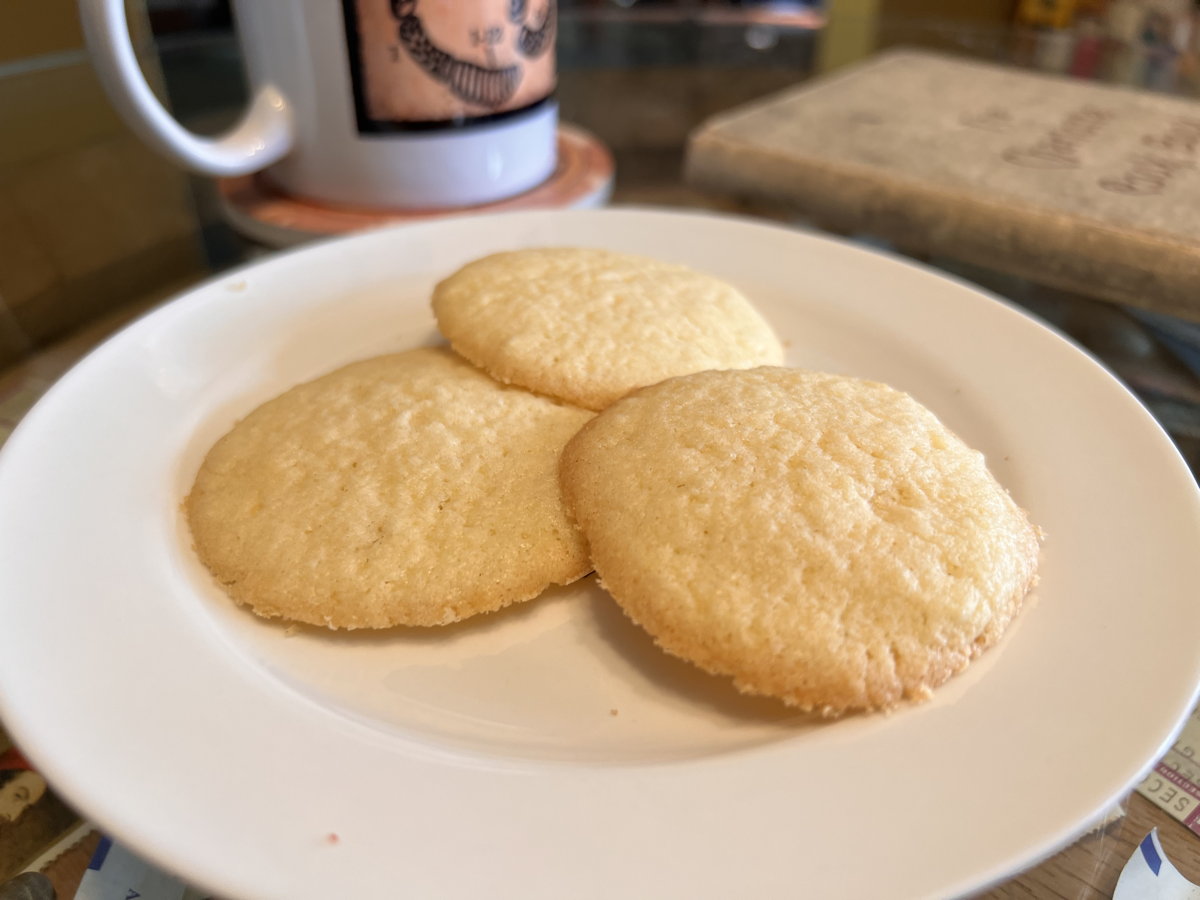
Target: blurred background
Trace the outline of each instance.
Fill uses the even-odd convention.
[[[562,120],[583,125],[609,146],[617,161],[616,201],[710,205],[682,182],[681,162],[688,133],[713,114],[896,45],[920,46],[1042,70],[1194,96],[1200,88],[1200,30],[1191,0],[560,0],[559,92]],[[86,58],[74,0],[11,0],[0,7],[0,365],[13,361],[129,297],[166,287],[243,256],[247,249],[221,221],[209,184],[190,178],[140,145],[120,123],[100,89]],[[127,5],[144,67],[177,117],[196,130],[213,133],[230,125],[242,107],[246,89],[228,0],[133,0]]]

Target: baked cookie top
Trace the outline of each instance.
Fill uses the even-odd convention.
[[[783,362],[782,347],[768,324],[741,293],[726,283],[683,266],[598,249],[548,248],[498,253],[470,263],[436,285],[432,305],[439,327],[455,350],[497,378],[593,410],[602,409],[631,390],[673,376],[709,369],[743,368]]]
[[[565,512],[556,476],[561,447],[593,414],[500,384],[446,349],[425,348],[355,363],[290,390],[253,411],[215,444],[203,462],[184,507],[199,556],[234,600],[261,615],[338,628],[446,624],[534,597],[551,584],[571,582],[591,570],[582,539]]]
[[[743,692],[776,696],[790,705],[827,714],[891,708],[906,698],[922,699],[1001,637],[1035,579],[1040,534],[986,468],[985,461],[912,398],[883,384],[815,372],[766,367],[743,371],[707,372],[672,379],[629,395],[588,423],[562,452],[561,475],[567,502],[586,537],[602,584],[662,648],[713,673],[730,676]]]

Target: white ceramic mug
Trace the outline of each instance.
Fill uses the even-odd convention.
[[[89,50],[108,94],[131,127],[152,146],[196,172],[214,176],[233,176],[266,169],[270,180],[288,194],[325,203],[376,208],[444,208],[491,202],[531,189],[551,176],[555,163],[557,109],[554,103],[556,0],[235,0],[235,14],[253,97],[249,110],[233,131],[214,139],[187,132],[158,102],[142,76],[128,35],[123,0],[78,0]]]

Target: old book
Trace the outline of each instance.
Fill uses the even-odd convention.
[[[848,232],[868,232],[893,241],[906,250],[948,256],[1086,294],[1200,320],[1200,105],[1191,101],[913,51],[901,51],[722,115],[702,126],[691,138],[687,163],[688,180],[706,190],[787,203],[826,227]]]

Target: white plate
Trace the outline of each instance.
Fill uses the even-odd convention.
[[[110,340],[58,384],[7,443],[0,462],[0,715],[38,766],[85,815],[147,857],[212,890],[232,897],[659,898],[940,896],[976,888],[1050,853],[1105,811],[1166,748],[1200,680],[1200,503],[1193,480],[1171,443],[1132,396],[1081,351],[1008,306],[914,265],[794,231],[720,218],[621,210],[463,219],[367,234],[268,260],[199,287]],[[790,362],[884,380],[914,394],[987,455],[996,474],[1047,533],[1038,596],[1004,642],[929,702],[888,715],[810,724],[661,655],[590,582],[491,617],[442,630],[343,635],[306,629],[293,636],[232,607],[194,559],[178,506],[205,451],[239,416],[286,387],[357,358],[437,339],[427,301],[433,282],[466,260],[497,249],[540,244],[600,245],[695,264],[744,288],[790,345]]]

